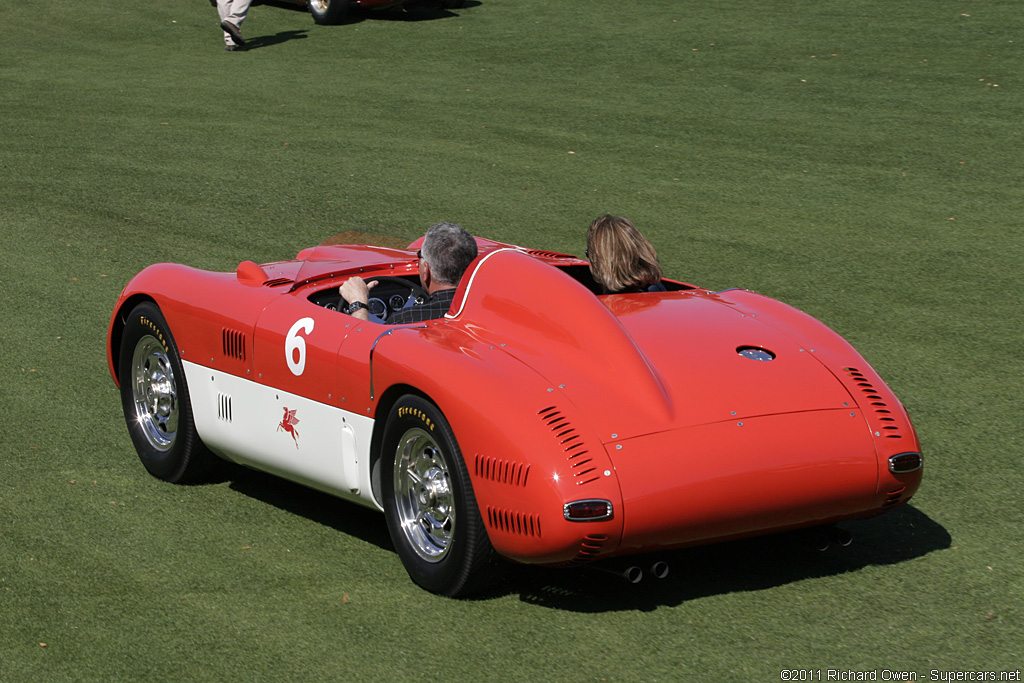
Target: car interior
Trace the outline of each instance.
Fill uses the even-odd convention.
[[[426,291],[422,288],[418,277],[377,276],[367,278],[367,282],[378,281],[377,285],[371,290],[368,302],[370,319],[375,322],[386,323],[395,312],[420,303],[427,298]],[[309,295],[309,300],[313,303],[331,310],[343,311],[347,304],[340,295],[336,284],[329,288],[320,290]],[[557,267],[596,295],[602,294],[602,287],[594,280],[588,265],[565,265]],[[667,292],[691,289],[687,285],[667,280],[662,280]]]
[[[371,320],[377,322],[387,322],[388,318],[396,312],[408,306],[416,305],[426,299],[427,295],[421,286],[418,277],[377,276],[367,278],[367,283],[377,281],[377,285],[371,289],[368,304],[368,310]],[[308,297],[311,302],[331,310],[342,311],[347,304],[342,298],[336,285],[332,287],[315,292]]]

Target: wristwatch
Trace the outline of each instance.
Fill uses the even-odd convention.
[[[355,301],[346,306],[343,312],[346,314],[350,315],[361,309],[368,309],[368,304],[360,301]]]

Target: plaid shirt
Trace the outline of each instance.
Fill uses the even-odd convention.
[[[421,304],[397,311],[394,315],[385,322],[388,324],[400,324],[424,321],[443,317],[448,312],[457,289],[451,288],[437,291]]]

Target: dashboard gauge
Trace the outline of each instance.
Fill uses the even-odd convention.
[[[370,298],[368,301],[368,313],[372,316],[376,316],[380,318],[385,318],[388,311],[387,307],[381,299],[377,298]]]

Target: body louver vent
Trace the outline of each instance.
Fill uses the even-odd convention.
[[[246,338],[244,333],[226,328],[222,329],[222,342],[223,354],[228,357],[235,358],[242,361],[246,361]]]
[[[498,482],[515,486],[526,486],[530,469],[530,465],[481,455],[477,455],[475,459],[475,472],[476,476]]]
[[[571,473],[577,485],[582,485],[595,481],[599,478],[595,470],[593,460],[582,438],[566,417],[555,407],[550,407],[539,411],[538,415],[549,427],[554,437],[565,454],[569,463]]]
[[[274,278],[276,279],[271,279],[264,282],[262,286],[270,287],[274,287],[293,284],[294,280],[286,278]]]
[[[580,564],[588,562],[594,559],[599,553],[609,538],[604,535],[588,535],[583,538],[581,542],[576,556],[569,564]]]
[[[230,423],[232,420],[232,400],[230,396],[222,393],[218,393],[218,418],[222,421]]]
[[[874,415],[873,423],[879,436],[896,439],[903,438],[896,420],[892,415],[890,407],[874,384],[861,372],[857,368],[845,367],[844,370],[855,387],[868,402],[869,410],[873,411]]]
[[[568,257],[575,258],[569,255],[556,252],[541,250],[526,250],[526,253],[532,256],[539,257],[564,258]]]
[[[489,527],[503,532],[540,538],[541,534],[540,519],[537,515],[514,511],[504,510],[487,506],[487,523]]]
[[[906,487],[902,487],[887,493],[886,501],[884,502],[882,507],[883,511],[887,511],[899,505],[901,501],[901,497]]]

